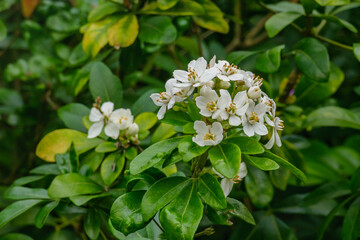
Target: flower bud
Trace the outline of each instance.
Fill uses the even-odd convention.
[[[230,82],[226,81],[220,81],[219,87],[222,89],[227,89],[231,86]]]
[[[213,88],[215,83],[213,82],[215,81],[211,81],[211,80],[207,82],[206,81],[205,86],[209,86],[207,87]]]
[[[257,86],[252,86],[254,87],[250,87],[248,91],[248,94],[249,98],[254,99],[256,99],[260,97],[261,95],[261,89]]]
[[[139,129],[138,125],[136,123],[132,123],[129,127],[127,131],[128,134],[131,135],[136,135],[138,133]]]

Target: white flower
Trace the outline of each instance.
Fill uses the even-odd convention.
[[[248,99],[245,91],[239,92],[235,95],[234,100],[232,100],[230,94],[227,90],[222,90],[221,88],[220,93],[221,97],[219,98],[218,103],[218,110],[214,113],[213,118],[215,118],[219,120],[225,120],[229,119],[229,124],[233,126],[238,126],[241,124],[241,120],[239,116],[240,116],[244,115],[248,107]]]
[[[215,122],[211,125],[206,125],[206,123],[202,121],[195,121],[194,124],[194,128],[197,133],[197,135],[191,139],[200,146],[211,145],[216,145],[220,143],[222,141],[223,137],[223,130],[222,126],[219,122]]]
[[[105,134],[108,136],[113,138],[114,139],[118,139],[120,130],[123,130],[127,128],[131,125],[133,121],[133,117],[130,110],[121,108],[114,111],[109,118],[109,120],[106,127],[105,128]]]
[[[219,84],[219,87],[222,89],[227,89],[232,85],[227,81],[223,81],[221,80]]]
[[[173,91],[174,85],[176,82],[176,80],[175,79],[171,79],[167,81],[165,85],[166,91],[164,92],[157,93],[151,94],[151,96],[150,97],[157,106],[160,106],[157,116],[159,120],[163,118],[166,111],[167,110],[171,109],[174,105],[176,100],[173,94]]]
[[[212,80],[217,74],[218,73],[218,69],[214,67],[207,69],[207,64],[206,60],[202,57],[201,57],[196,60],[191,61],[188,65],[188,71],[180,70],[175,70],[173,73],[175,79],[181,83],[176,84],[177,87],[191,87],[190,92],[192,92],[195,86],[196,87],[205,85],[208,81]]]
[[[132,123],[128,128],[127,130],[127,134],[130,135],[134,136],[138,133],[139,129],[139,127],[136,123]]]
[[[256,99],[260,97],[262,92],[260,88],[261,87],[254,85],[256,86],[253,86],[249,88],[247,93],[249,98],[254,99]]]
[[[94,138],[98,136],[101,132],[104,126],[107,122],[111,115],[113,111],[114,105],[112,102],[104,102],[101,107],[100,110],[94,107],[92,108],[90,112],[89,119],[93,123],[89,129],[88,132],[88,138]],[[105,127],[105,129],[109,128],[107,123]]]
[[[234,81],[243,80],[244,78],[244,76],[235,65],[229,64],[229,62],[225,61],[218,61],[217,68],[218,68],[220,72],[217,75],[218,78],[223,81]]]
[[[221,181],[221,186],[223,190],[225,197],[227,197],[230,193],[233,187],[234,183],[239,183],[239,181],[243,181],[242,180],[247,174],[248,173],[246,165],[244,162],[241,162],[240,167],[238,173],[234,179],[225,178],[213,168],[213,171],[222,178],[223,178]]]
[[[197,107],[200,109],[200,114],[206,117],[211,117],[213,113],[217,110],[217,101],[219,98],[215,90],[213,90],[209,87],[205,86],[201,88],[200,92],[200,96],[199,96],[195,99]]]
[[[281,140],[279,135],[277,131],[282,131],[284,127],[283,122],[279,117],[275,117],[272,123],[267,121],[268,124],[273,127],[272,137],[271,137],[269,141],[265,146],[268,149],[272,148],[275,142],[277,146],[281,147]]]
[[[250,137],[254,135],[255,133],[261,135],[265,135],[269,132],[264,124],[264,116],[267,109],[267,106],[263,103],[258,103],[255,107],[255,102],[251,100],[249,100],[249,105],[245,115],[242,117],[243,123],[243,129],[246,135]]]

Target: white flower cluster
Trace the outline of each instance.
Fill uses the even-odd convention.
[[[235,127],[242,126],[244,133],[250,137],[256,134],[263,136],[268,134],[268,129],[265,124],[272,128],[272,136],[269,141],[265,146],[270,149],[275,143],[281,147],[281,142],[278,132],[282,130],[284,126],[282,120],[275,116],[276,105],[274,101],[261,91],[262,79],[251,72],[242,70],[236,66],[220,60],[216,63],[215,56],[209,63],[202,57],[192,61],[188,64],[188,71],[179,70],[175,70],[171,79],[165,83],[166,92],[152,94],[151,98],[157,106],[161,107],[157,115],[159,119],[163,118],[166,111],[170,109],[177,103],[185,101],[194,91],[196,87],[198,90],[192,97],[195,101],[200,113],[204,117],[202,121],[195,121],[194,126],[197,134],[192,140],[200,146],[220,144],[224,136],[223,124],[227,123],[231,126]]]
[[[103,127],[105,135],[114,139],[118,139],[121,132],[133,141],[137,140],[137,136],[139,129],[138,125],[133,122],[133,116],[130,110],[121,108],[114,111],[114,104],[111,102],[104,102],[99,108],[99,103],[96,103],[90,112],[89,119],[93,123],[88,131],[88,138],[94,138],[101,134]]]

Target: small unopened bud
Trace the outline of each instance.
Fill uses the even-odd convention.
[[[257,86],[252,86],[254,87],[250,87],[248,91],[248,94],[249,98],[254,99],[256,99],[260,97],[261,95],[261,89]]]
[[[138,133],[139,129],[138,125],[136,123],[132,123],[129,127],[127,131],[128,134],[131,135],[136,135]]]
[[[227,89],[231,86],[230,82],[226,81],[220,81],[219,86],[221,89]]]
[[[209,81],[205,83],[205,86],[207,86],[211,88],[213,88],[215,83],[213,82],[215,81]]]

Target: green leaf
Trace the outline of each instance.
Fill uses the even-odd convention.
[[[289,162],[286,160],[274,154],[269,151],[264,152],[266,153],[261,154],[260,158],[261,157],[262,157],[270,159],[274,161],[279,165],[284,167],[291,171],[297,178],[304,182],[305,180],[306,182],[306,177],[304,173]]]
[[[251,156],[243,155],[244,160],[254,166],[262,170],[266,171],[275,170],[279,168],[279,165],[275,162],[272,160],[267,158],[263,158],[255,157]]]
[[[85,116],[89,115],[90,111],[89,108],[82,104],[78,103],[71,103],[61,107],[58,111],[58,115],[60,119],[64,122],[67,127],[76,130],[83,132],[87,132],[87,130],[83,124],[81,119]]]
[[[266,4],[267,7],[272,10],[276,12],[295,12],[300,14],[305,15],[304,9],[302,5],[297,3],[289,2],[277,2],[279,3],[271,4]]]
[[[95,152],[102,153],[113,152],[117,150],[116,143],[114,142],[104,142],[100,144],[95,148]]]
[[[118,19],[113,17],[109,17],[97,22],[90,23],[84,34],[84,36],[82,42],[82,46],[84,51],[87,56],[91,56],[93,58],[97,55],[102,48],[108,43],[108,31],[114,24],[117,20]]]
[[[116,199],[111,208],[110,215],[110,219],[113,226],[116,230],[118,230],[126,235],[130,233],[134,232],[144,227],[146,224],[141,213],[141,201],[144,195],[145,191],[136,191],[134,192],[130,192],[123,195]]]
[[[153,184],[145,194],[142,201],[141,206],[141,210],[144,220],[147,221],[151,219],[157,212],[171,201],[188,185],[190,184],[190,181],[187,181],[187,178],[183,177],[176,176],[174,177],[164,178],[160,180]]]
[[[56,164],[46,164],[33,168],[35,169],[30,170],[30,173],[33,174],[50,175],[59,175],[60,173],[58,168]]]
[[[181,191],[182,192],[168,205],[160,212],[160,220],[161,224],[164,228],[167,239],[172,240],[189,240],[193,239],[203,214],[203,205],[200,199],[197,194],[196,188],[196,184],[197,183],[193,182]]]
[[[130,166],[130,170],[131,174],[135,175],[153,166],[165,158],[166,155],[171,153],[178,145],[179,143],[182,139],[182,137],[177,137],[175,138],[167,139],[156,143],[147,148],[134,159],[131,161]]]
[[[189,101],[187,105],[188,114],[193,121],[200,120],[202,119],[202,115],[200,113],[200,109],[197,107],[195,102],[193,101]]]
[[[125,156],[124,154],[116,153],[112,153],[106,157],[101,166],[101,171],[100,169],[101,176],[104,182],[107,186],[111,185],[118,177],[123,169],[125,161]]]
[[[186,16],[199,15],[204,13],[204,10],[202,6],[194,1],[190,0],[178,0],[178,3],[173,7],[171,9],[163,10],[159,8],[157,3],[155,2],[148,4],[139,11],[140,14],[161,15],[178,16]]]
[[[41,208],[37,214],[35,218],[35,222],[34,222],[36,227],[40,229],[42,228],[46,221],[48,217],[52,210],[56,208],[58,206],[59,202],[60,201],[54,201],[47,204],[42,207]]]
[[[313,15],[313,17],[327,20],[327,21],[335,23],[340,25],[346,28],[352,32],[356,33],[358,32],[355,26],[347,21],[344,20],[338,17],[333,15],[323,14],[316,14],[318,15]]]
[[[238,64],[243,60],[253,55],[258,53],[258,51],[236,51],[231,53],[227,56],[226,60],[230,63]]]
[[[131,107],[131,111],[133,114],[135,116],[143,112],[151,112],[155,111],[158,107],[151,101],[149,101],[151,93],[152,94],[161,91],[161,89],[150,89],[141,95]]]
[[[253,138],[246,137],[242,136],[237,136],[239,137],[232,137],[225,139],[225,143],[232,143],[237,145],[240,147],[242,154],[260,154],[264,152],[264,148],[258,141]]]
[[[354,193],[359,190],[360,186],[360,167],[359,167],[352,176],[351,178],[350,187],[352,191],[353,193],[354,191]]]
[[[360,115],[351,111],[347,109],[342,108],[333,106],[326,106],[328,107],[323,107],[316,110],[310,113],[307,119],[306,126],[311,127],[327,127],[331,126],[336,127],[343,127],[347,128],[360,129]]]
[[[34,240],[34,239],[24,234],[18,233],[7,233],[7,234],[0,236],[0,240]]]
[[[226,208],[228,209],[230,214],[236,217],[240,218],[246,222],[250,224],[255,225],[256,224],[254,219],[252,215],[246,206],[241,202],[235,199],[231,198],[227,198],[228,207]]]
[[[295,59],[295,63],[300,70],[308,77],[317,81],[324,82],[328,80],[330,69],[330,64],[328,52],[326,47],[321,43],[317,40],[313,38],[304,38],[297,43],[295,47],[296,49]]]
[[[22,199],[49,199],[48,193],[46,189],[38,188],[30,188],[19,186],[12,186],[14,187],[10,187],[4,194],[4,198],[17,200]]]
[[[134,121],[139,127],[139,131],[144,130],[148,130],[154,126],[157,122],[158,119],[157,118],[156,114],[152,112],[143,112],[136,117]]]
[[[7,29],[3,21],[0,19],[0,42],[4,40],[6,37],[7,33]]]
[[[274,37],[275,36],[282,30],[301,16],[302,14],[294,12],[282,12],[274,15],[269,19],[267,20],[265,24],[265,28],[270,38]]]
[[[117,19],[117,21],[113,26],[108,29],[108,32],[109,44],[117,49],[121,48],[120,47],[124,48],[129,46],[133,44],[137,37],[139,29],[138,21],[136,16],[132,14],[126,14]]]
[[[227,143],[223,144],[220,144],[215,146],[210,149],[209,153],[209,157],[213,167],[214,167],[216,171],[217,171],[225,177],[228,178],[234,178],[237,174],[240,167],[241,159],[241,152],[240,148],[236,145],[232,143]]]
[[[201,175],[198,180],[198,192],[201,197],[205,203],[216,209],[225,209],[227,206],[226,198],[220,184],[214,176],[208,173],[204,173],[206,174]]]
[[[138,152],[136,148],[135,147],[131,147],[127,149],[126,150],[125,155],[126,159],[131,160],[133,160],[138,154]]]
[[[84,223],[84,229],[87,236],[91,239],[98,239],[98,237],[100,233],[100,224],[101,224],[100,220],[100,216],[97,212],[95,208],[89,208],[85,216]]]
[[[82,195],[75,196],[71,196],[70,199],[76,206],[80,206],[85,204],[91,200],[93,199],[107,197],[111,195],[111,193],[109,192],[104,192],[104,193],[93,195],[86,195],[80,196]]]
[[[140,23],[141,29],[140,27],[139,37],[141,41],[153,44],[169,44],[175,41],[175,40],[177,36],[177,31],[175,27],[172,23],[170,17],[164,16],[157,16],[153,17],[146,17],[141,19]]]
[[[69,173],[74,172],[78,172],[79,168],[79,163],[78,156],[74,148],[74,147],[73,143],[70,148],[66,153],[62,154],[56,154],[55,156],[55,160],[59,170],[61,174]]]
[[[91,168],[94,173],[97,170],[101,163],[104,158],[104,153],[98,153],[94,151],[93,151],[89,153],[82,159],[81,164],[82,166],[87,165]]]
[[[192,136],[187,136],[181,140],[178,146],[179,152],[182,157],[182,159],[186,162],[191,160],[198,156],[199,156],[206,152],[209,148],[209,146],[206,146],[202,147],[192,141]]]
[[[269,73],[275,72],[279,69],[281,60],[281,52],[285,47],[285,45],[281,45],[268,50],[258,56],[256,60],[255,68],[260,71],[262,72]]]
[[[351,9],[360,7],[360,3],[358,2],[353,2],[348,4],[347,4],[343,6],[337,8],[331,13],[334,15],[344,11],[352,10]]]
[[[177,4],[178,0],[157,0],[158,5],[160,9],[165,10],[166,10],[173,7],[173,6]]]
[[[258,208],[262,208],[266,206],[270,203],[273,198],[274,192],[273,187],[271,183],[269,178],[266,173],[258,169],[248,165],[248,174],[245,178],[245,185],[247,193],[248,193],[252,203]]]
[[[9,205],[4,209],[0,212],[0,228],[1,228],[10,221],[16,217],[27,211],[29,209],[33,207],[39,203],[43,201],[44,200],[40,200],[28,199],[30,200],[25,200],[17,201]]]
[[[229,26],[227,22],[223,17],[223,13],[222,12],[214,3],[209,0],[198,0],[197,2],[201,4],[204,9],[205,13],[201,15],[197,15],[193,17],[195,23],[204,28],[217,32],[225,34],[229,32]]]
[[[29,183],[37,181],[42,179],[46,176],[24,176],[26,177],[22,177],[15,180],[12,184],[13,185],[18,186],[25,185]]]
[[[319,5],[324,6],[336,6],[348,4],[350,3],[350,0],[315,0]]]
[[[87,177],[84,176],[77,173],[70,173],[68,174],[60,175],[54,178],[54,179],[50,185],[48,191],[49,196],[54,199],[63,198],[79,195],[88,194],[93,194],[101,192],[104,190],[102,186],[99,185],[95,182]]]
[[[121,107],[122,103],[123,95],[122,85],[120,79],[112,73],[110,69],[103,62],[97,62],[93,64],[90,75],[90,80],[89,85],[90,91],[94,99],[101,97],[102,102],[110,101],[114,103],[114,109]]]
[[[103,1],[95,8],[89,13],[88,18],[88,22],[95,22],[101,20],[105,17],[112,14],[117,12],[121,12],[125,11],[125,7],[119,4],[111,2],[112,1]]]
[[[165,123],[172,125],[176,127],[184,127],[186,124],[191,123],[193,124],[193,121],[188,114],[182,111],[175,111],[171,110],[167,112],[166,113],[163,120],[162,118],[162,122]]]
[[[161,123],[157,128],[153,134],[151,138],[151,143],[156,143],[163,140],[167,139],[176,134],[176,133],[173,126],[165,123]]]
[[[353,46],[353,51],[356,58],[360,63],[360,43],[354,43]]]
[[[359,231],[358,226],[359,221],[360,217],[360,198],[357,198],[350,206],[345,215],[344,221],[342,227],[342,240],[353,240],[357,239]]]
[[[67,129],[60,129],[49,133],[43,137],[37,146],[36,151],[36,155],[40,158],[46,161],[51,162],[55,162],[55,155],[64,153],[68,150],[73,142],[75,149],[78,154],[81,154],[93,148],[104,141],[98,138],[90,139],[87,138],[87,134],[82,133],[75,130]]]

